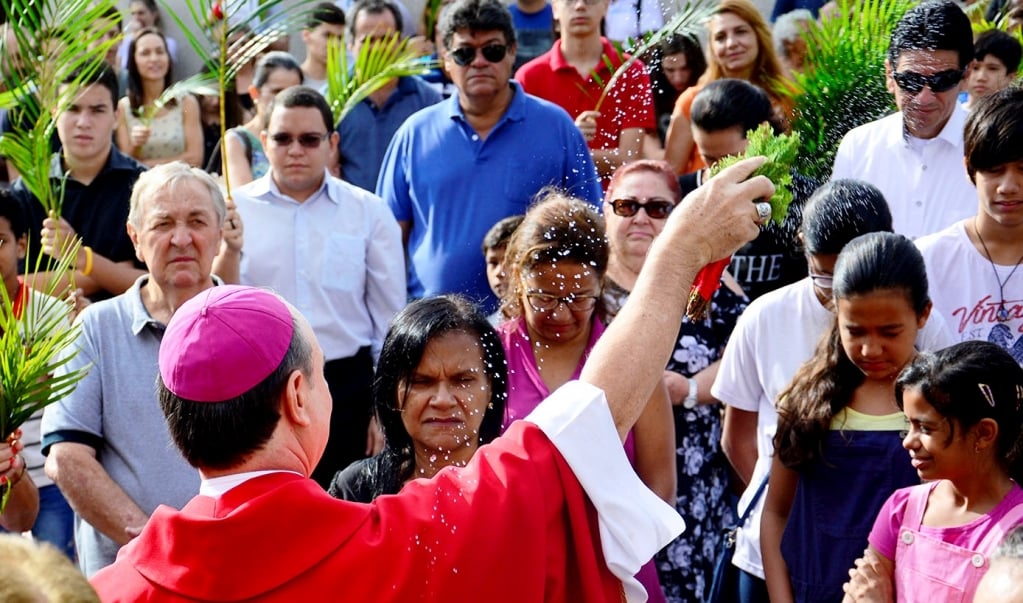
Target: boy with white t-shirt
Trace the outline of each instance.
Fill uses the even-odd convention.
[[[850,240],[870,232],[892,232],[891,213],[880,191],[866,182],[839,179],[826,183],[815,192],[805,207],[800,235],[807,257],[809,277],[768,293],[752,302],[739,319],[726,348],[711,393],[726,405],[721,446],[736,472],[747,483],[738,508],[740,516],[767,475],[774,450],[773,440],[777,421],[775,403],[778,395],[786,388],[801,365],[812,357],[822,336],[827,333],[832,322],[831,276],[839,253]],[[740,585],[743,601],[767,601],[759,539],[760,516],[766,491],[743,527],[738,531],[733,562],[741,570]],[[917,347],[935,351],[953,342],[940,312],[932,312],[931,318],[918,336]]]
[[[964,148],[967,171],[978,190],[978,209],[977,214],[932,235],[916,241],[926,262],[931,295],[935,307],[946,316],[956,341],[979,340],[995,343],[1007,349],[1019,363],[1023,363],[1023,270],[1019,270],[1023,257],[1023,144],[1023,89],[1008,88],[983,99],[975,106],[965,125]]]

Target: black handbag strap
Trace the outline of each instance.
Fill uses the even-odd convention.
[[[748,518],[757,504],[759,499],[762,495],[767,486],[770,475],[769,472],[763,479],[755,493],[751,499],[746,509],[740,517],[739,517],[737,525],[741,526],[745,524]]]

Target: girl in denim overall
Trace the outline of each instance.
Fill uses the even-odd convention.
[[[835,265],[832,289],[837,321],[819,346],[817,354],[798,371],[791,385],[780,395],[774,457],[761,525],[761,543],[768,590],[772,603],[839,603],[849,568],[864,549],[873,519],[888,496],[899,488],[920,483],[901,444],[900,432],[905,429],[905,417],[896,404],[894,382],[900,371],[914,358],[917,331],[925,325],[931,307],[923,258],[908,238],[891,233],[874,233],[855,238],[842,250]]]
[[[921,353],[897,380],[896,392],[910,425],[902,445],[908,450],[914,467],[925,484],[896,491],[881,509],[870,535],[870,546],[864,560],[859,561],[846,588],[850,600],[896,600],[900,602],[970,602],[998,544],[1012,528],[1023,523],[1023,493],[1018,484],[1023,475],[1023,411],[1023,370],[1003,348],[987,342],[963,342],[934,354]]]

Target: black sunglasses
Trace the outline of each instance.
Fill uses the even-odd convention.
[[[918,94],[926,84],[935,94],[947,91],[958,85],[963,77],[964,71],[952,69],[943,71],[927,76],[910,71],[898,72],[893,72],[892,76],[894,80],[901,89],[910,94]]]
[[[296,139],[302,147],[311,149],[319,147],[322,141],[328,137],[329,133],[318,134],[308,133],[295,136],[283,133],[269,135],[269,139],[277,146],[284,147],[289,147]]]
[[[610,202],[615,214],[622,217],[631,217],[636,215],[640,209],[645,210],[648,216],[652,219],[663,219],[668,217],[674,207],[674,204],[664,199],[658,198],[650,198],[641,203],[640,201],[634,198],[623,198],[621,199],[616,199]]]
[[[463,67],[467,66],[475,60],[477,48],[470,46],[458,47],[447,52],[456,64]],[[497,63],[504,59],[508,49],[507,45],[497,44],[489,44],[478,48],[484,59],[491,63]]]

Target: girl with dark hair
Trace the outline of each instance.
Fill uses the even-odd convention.
[[[396,494],[406,482],[419,477],[430,478],[447,465],[464,466],[482,444],[488,443],[499,435],[507,392],[506,362],[501,342],[485,317],[466,299],[455,295],[416,300],[396,316],[383,344],[373,387],[376,412],[386,439],[384,450],[373,457],[355,462],[335,475],[328,492],[335,497],[358,502],[369,502],[382,494]]]
[[[909,239],[893,233],[872,233],[854,239],[841,252],[835,266],[832,289],[837,318],[830,332],[822,339],[816,355],[798,370],[790,386],[779,395],[775,451],[761,526],[761,546],[768,590],[772,602],[800,601],[811,602],[840,601],[848,569],[864,549],[871,520],[886,498],[896,489],[919,482],[901,446],[900,432],[905,428],[905,418],[896,403],[895,378],[916,354],[914,343],[931,310],[923,258]]]
[[[676,34],[667,37],[655,48],[649,70],[651,76],[659,143],[663,146],[675,104],[680,94],[696,84],[705,71],[707,66],[703,50],[695,36]]]
[[[228,165],[228,177],[232,188],[242,185],[264,176],[269,171],[269,163],[259,136],[266,128],[269,117],[269,107],[278,93],[292,86],[302,85],[304,80],[303,73],[296,59],[291,55],[282,51],[273,51],[260,58],[256,65],[252,83],[246,92],[254,105],[255,115],[249,121],[228,131],[226,137],[226,154]]]
[[[1005,350],[992,343],[972,341],[960,343],[933,354],[921,353],[899,377],[895,387],[896,398],[909,423],[903,443],[923,484],[895,491],[883,505],[870,533],[870,547],[846,588],[855,601],[872,594],[869,585],[898,593],[898,601],[972,601],[976,587],[989,566],[989,558],[1007,533],[1023,522],[1023,491],[1018,484],[1023,480],[1023,370]]]
[[[118,149],[150,167],[174,161],[182,161],[193,167],[202,167],[204,148],[200,106],[197,99],[189,93],[169,100],[161,106],[158,100],[173,83],[172,64],[165,37],[157,29],[143,29],[135,34],[130,44],[127,68],[127,95],[118,102],[119,116],[116,135]]]

